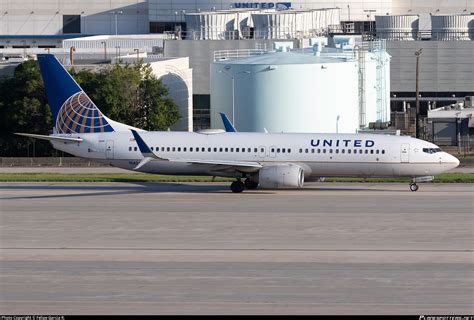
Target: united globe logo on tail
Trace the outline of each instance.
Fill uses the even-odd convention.
[[[77,133],[87,133],[110,132],[114,131],[104,116],[86,94],[82,90],[69,97],[63,104],[59,110],[55,125],[56,133],[64,134]]]

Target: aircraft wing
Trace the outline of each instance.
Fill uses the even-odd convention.
[[[78,143],[83,141],[84,140],[80,138],[66,137],[51,135],[41,135],[37,134],[21,133],[15,133],[16,135],[28,137],[38,139],[52,141],[57,141],[67,143]]]
[[[239,171],[243,170],[248,171],[252,169],[258,170],[263,166],[257,162],[234,161],[232,160],[214,160],[210,159],[206,160],[200,159],[172,158],[166,158],[158,156],[145,142],[139,134],[135,130],[131,130],[133,135],[144,158],[133,170],[137,170],[143,166],[151,161],[156,160],[196,164],[199,164],[215,166],[216,171],[233,169]]]

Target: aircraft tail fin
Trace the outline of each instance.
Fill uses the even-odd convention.
[[[46,92],[53,117],[54,128],[53,133],[59,134],[82,133],[96,133],[103,132],[124,131],[132,127],[114,121],[106,117],[97,107],[53,54],[38,54],[37,56]]]

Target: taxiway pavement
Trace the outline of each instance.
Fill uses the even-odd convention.
[[[333,314],[474,314],[474,184],[421,184],[419,192],[410,192],[407,184],[333,183],[310,183],[303,190],[257,191],[231,194],[226,183],[1,183],[0,188],[0,314]]]

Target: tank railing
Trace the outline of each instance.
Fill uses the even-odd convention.
[[[424,30],[402,31],[377,31],[374,36],[378,39],[384,39],[392,41],[420,40],[443,41],[457,40],[461,41],[465,41],[474,40],[474,30],[470,32],[468,31],[460,31],[442,30],[438,31],[430,30]]]
[[[236,59],[248,57],[268,53],[269,51],[265,49],[237,49],[235,50],[222,50],[214,51],[214,61],[218,61],[230,59]]]
[[[208,28],[201,30],[175,31],[165,31],[164,34],[166,40],[230,40],[257,39],[261,40],[266,39],[279,39],[283,40],[309,38],[327,35],[327,30],[323,29],[312,29],[304,31],[294,30],[294,28],[272,27],[268,27],[261,30],[250,30],[248,29],[227,31],[229,30],[221,30],[214,28]]]

